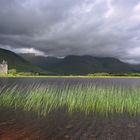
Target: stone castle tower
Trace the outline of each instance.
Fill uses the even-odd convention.
[[[4,59],[3,61],[0,65],[0,74],[8,74],[8,65],[6,61]]]

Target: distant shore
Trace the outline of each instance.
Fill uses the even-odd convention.
[[[5,75],[7,76],[3,75],[0,75],[0,78],[140,78],[140,76],[46,76],[48,75],[44,76],[46,75],[38,76],[27,76],[25,75],[26,76],[21,75],[23,76],[19,75],[14,75],[16,76],[10,75]]]

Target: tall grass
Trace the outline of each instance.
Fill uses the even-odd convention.
[[[40,115],[48,116],[47,115],[48,113],[59,108],[63,108],[63,107],[67,108],[67,109],[69,113],[78,112],[83,112],[87,114],[90,113],[97,112],[102,114],[113,113],[122,113],[126,112],[132,114],[140,114],[140,89],[133,89],[119,88],[114,86],[110,87],[96,86],[91,85],[85,86],[79,85],[75,86],[71,86],[65,85],[65,87],[51,86],[46,86],[46,87],[39,85],[34,85],[27,89],[23,88],[19,88],[16,86],[2,90],[0,92],[0,107],[5,107],[17,109],[21,109],[27,111],[32,111],[36,112]]]

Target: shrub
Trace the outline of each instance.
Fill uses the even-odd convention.
[[[10,69],[9,71],[8,69],[8,73],[12,75],[16,75],[17,73],[16,69]]]
[[[111,74],[103,72],[101,73],[88,74],[88,76],[109,76]]]

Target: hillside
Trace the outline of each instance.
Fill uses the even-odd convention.
[[[8,64],[9,69],[15,69],[19,72],[39,72],[37,73],[43,72],[40,68],[32,64],[18,55],[8,50],[2,49],[0,47],[0,63],[4,60],[5,60],[9,63]]]
[[[134,67],[115,58],[107,57],[95,57],[86,55],[84,56],[77,56],[73,55],[67,56],[66,57],[62,59],[53,57],[48,57],[38,56],[27,54],[22,54],[22,57],[26,58],[27,60],[36,65],[37,65],[43,69],[59,74],[64,75],[69,75],[71,74],[76,75],[80,75],[91,74],[97,72],[105,72],[118,74],[116,73],[124,73],[135,72],[136,70],[139,71],[139,69],[134,68]]]

